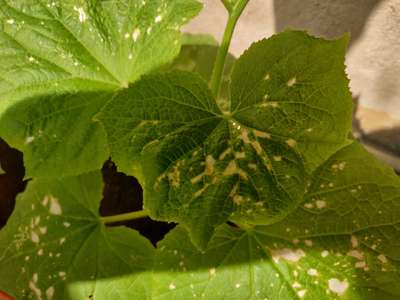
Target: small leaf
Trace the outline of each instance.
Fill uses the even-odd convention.
[[[104,228],[99,219],[98,212],[102,189],[101,174],[92,173],[83,176],[66,178],[62,180],[34,180],[29,183],[27,191],[18,199],[15,211],[5,227],[0,233],[0,290],[6,291],[19,299],[149,299],[149,287],[146,283],[146,271],[152,263],[154,249],[150,243],[136,232],[126,228]],[[125,289],[128,284],[131,288]]]
[[[23,152],[27,178],[37,177],[58,178],[80,174],[100,168],[104,161],[109,157],[109,153],[106,136],[101,124],[92,120],[94,115],[102,108],[107,100],[111,97],[111,93],[94,93],[70,94],[55,96],[39,96],[21,101],[12,107],[4,114],[0,123],[0,135],[11,144]]]

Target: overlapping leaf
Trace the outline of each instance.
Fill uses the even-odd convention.
[[[400,217],[400,181],[393,171],[384,166],[355,143],[342,149],[329,159],[320,169],[315,172],[307,199],[296,211],[280,222],[269,226],[259,226],[245,230],[224,226],[219,229],[205,252],[200,252],[193,246],[184,230],[178,228],[160,243],[155,268],[159,268],[154,280],[155,294],[161,299],[183,299],[187,298],[222,299],[270,299],[274,300],[287,299],[399,299],[400,291],[397,283],[400,279],[399,247]],[[163,272],[165,268],[172,272]]]
[[[346,40],[326,41],[310,37],[302,32],[286,32],[253,45],[236,63],[231,82],[231,108],[229,112],[221,113],[202,79],[189,74],[177,73],[147,77],[113,98],[106,107],[100,118],[106,128],[113,158],[122,169],[143,179],[145,187],[145,204],[154,218],[182,222],[190,231],[197,246],[204,246],[213,233],[213,228],[229,219],[252,224],[270,224],[283,218],[302,201],[307,179],[306,170],[310,170],[330,156],[332,151],[347,143],[346,137],[350,129],[351,105],[343,63]],[[332,128],[338,121],[341,125],[331,134]],[[314,157],[310,155],[315,148],[319,148]]]
[[[150,242],[136,232],[126,228],[104,228],[98,216],[98,210],[102,189],[101,174],[93,173],[82,176],[65,178],[61,181],[35,180],[29,183],[27,191],[18,199],[15,211],[5,228],[0,233],[0,289],[8,292],[18,299],[148,299],[150,292],[146,272],[151,268],[154,249]]]
[[[56,100],[52,97],[66,92],[91,91],[112,91],[126,87],[143,75],[170,61],[178,54],[180,47],[180,35],[179,28],[197,13],[201,6],[196,0],[150,1],[129,0],[117,1],[54,1],[32,0],[12,1],[0,0],[0,59],[2,63],[0,67],[0,134],[12,145],[27,153],[27,176],[67,176],[98,169],[99,161],[107,158],[104,133],[99,125],[92,122],[88,108],[98,111],[103,103],[92,94],[85,98],[79,97],[83,105],[76,105],[76,99],[70,103],[68,96]],[[71,114],[85,116],[77,124]],[[96,149],[94,157],[88,159],[87,150]],[[66,144],[73,145],[75,149],[63,150]],[[47,95],[41,99],[31,98],[43,94]],[[24,115],[15,121],[15,113]],[[64,165],[74,160],[65,170]],[[36,168],[40,161],[41,168]],[[4,114],[8,114],[4,121]],[[80,152],[84,148],[88,149]]]

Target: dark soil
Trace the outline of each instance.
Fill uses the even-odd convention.
[[[16,150],[11,148],[0,138],[0,162],[2,169],[7,173],[0,175],[0,228],[2,228],[6,223],[14,208],[15,204],[15,199],[18,193],[22,192],[25,188],[26,184],[27,183],[23,180],[25,172],[24,168],[23,163],[22,153]]]

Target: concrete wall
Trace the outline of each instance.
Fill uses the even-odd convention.
[[[251,0],[239,23],[232,45],[231,51],[236,55],[240,55],[252,42],[271,35],[286,28],[299,28],[308,30],[312,34],[331,38],[339,36],[345,32],[350,32],[352,37],[347,56],[348,73],[351,80],[351,87],[354,94],[360,96],[361,105],[389,113],[396,118],[400,118],[400,0]],[[219,0],[203,0],[205,8],[200,16],[187,26],[186,30],[193,32],[212,33],[216,38],[221,39],[227,15]]]

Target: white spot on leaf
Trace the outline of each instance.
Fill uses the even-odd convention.
[[[50,214],[57,215],[61,215],[62,213],[62,209],[60,204],[59,203],[58,199],[54,198],[55,197],[50,197],[50,206],[49,210]]]
[[[83,23],[87,20],[87,16],[83,8],[81,7],[74,6],[74,10],[78,12],[79,17],[79,21],[82,23]]]
[[[132,38],[135,43],[137,41],[139,37],[141,32],[139,28],[137,28],[133,31],[132,36]]]
[[[297,80],[296,77],[291,78],[287,83],[287,86],[290,87],[291,87],[296,84]]]
[[[300,260],[301,258],[305,256],[305,254],[303,250],[299,249],[293,250],[294,249],[282,248],[284,249],[271,250],[271,255],[273,259],[275,262],[279,262],[280,259],[283,259],[292,262],[296,262]]]
[[[335,278],[333,278],[328,280],[328,286],[331,291],[339,295],[343,295],[349,286],[348,282],[345,280],[346,281],[341,281]]]

